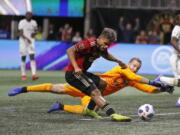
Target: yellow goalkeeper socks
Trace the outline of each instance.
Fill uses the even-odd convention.
[[[64,105],[64,109],[63,110],[71,113],[82,114],[83,114],[84,108],[84,106],[80,105]]]
[[[31,86],[27,86],[27,92],[51,92],[52,84],[50,83],[47,83],[38,85]]]

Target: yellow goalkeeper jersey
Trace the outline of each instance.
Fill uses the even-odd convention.
[[[134,73],[129,69],[128,68],[124,69],[123,69],[119,66],[115,66],[114,68],[102,74],[96,74],[106,81],[107,85],[102,94],[104,96],[106,96],[116,92],[120,90],[125,87],[129,86],[134,87],[144,92],[151,93],[157,93],[157,87],[156,87],[149,85],[140,83],[142,76],[138,75]],[[86,95],[81,92],[81,91],[75,88],[74,87],[67,84],[64,85],[64,86],[66,93],[72,96],[78,97],[82,97]]]

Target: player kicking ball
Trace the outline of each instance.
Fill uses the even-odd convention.
[[[107,49],[111,44],[112,42],[116,41],[117,37],[117,34],[113,29],[109,28],[105,28],[97,39],[87,39],[80,42],[71,47],[67,50],[68,57],[70,61],[67,67],[65,75],[65,78],[68,83],[78,89],[83,93],[90,96],[92,100],[86,110],[87,115],[92,116],[96,115],[96,113],[93,109],[95,104],[100,108],[106,112],[106,114],[114,120],[119,121],[131,121],[131,118],[117,114],[115,111],[109,104],[101,95],[101,91],[97,86],[98,83],[101,82],[103,83],[104,81],[100,79],[100,77],[91,73],[87,71],[93,62],[95,60],[101,56],[108,60],[116,62],[123,68],[126,68],[126,65],[124,63],[108,53]]]
[[[137,88],[137,89],[147,93],[154,93],[167,92],[171,94],[173,93],[175,87],[167,85],[163,85],[160,87],[155,87],[148,84],[145,84],[144,80],[144,78],[136,74],[135,73],[140,69],[141,65],[141,61],[137,58],[132,58],[128,64],[128,68],[124,70],[123,70],[118,66],[115,67],[107,72],[102,74],[97,74],[105,80],[107,84],[105,88],[102,93],[103,96],[109,95],[114,93],[124,88],[129,86]],[[48,113],[50,113],[56,111],[64,111],[77,114],[86,115],[85,112],[86,109],[91,99],[89,96],[85,96],[81,98],[81,105],[65,105],[59,102],[56,102],[49,108]],[[75,90],[73,95],[79,95],[77,91],[76,92]],[[98,110],[98,109],[97,105],[94,109],[94,110]]]
[[[136,74],[140,68],[142,63],[140,59],[136,58],[132,58],[129,62],[126,69],[122,69],[120,66],[116,66],[112,69],[102,74],[96,74],[100,77],[105,81],[105,85],[104,87],[104,83],[98,83],[98,88],[102,89],[102,95],[104,96],[112,94],[126,87],[130,86],[138,89],[144,92],[150,93],[154,93],[167,92],[172,93],[174,89],[171,87],[167,85],[162,85],[159,87],[152,86],[154,81],[151,81],[143,77]],[[89,104],[91,97],[87,96],[79,90],[67,84],[51,84],[45,83],[47,84],[42,84],[31,86],[24,87],[20,88],[15,88],[9,91],[8,95],[11,96],[15,96],[15,95],[27,92],[50,92],[60,94],[66,94],[75,97],[81,97],[82,104],[80,105],[73,106],[69,105],[64,105],[60,103],[54,103],[52,107],[49,109],[49,113],[50,112],[58,110],[62,110],[74,113],[87,115],[85,110]],[[96,118],[97,119],[102,118],[96,112],[92,117]],[[94,107],[93,111],[95,109],[95,105]]]

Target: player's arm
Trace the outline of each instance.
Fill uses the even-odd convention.
[[[82,41],[78,43],[71,47],[67,50],[68,57],[70,61],[74,68],[74,71],[75,73],[80,75],[81,73],[82,75],[82,69],[79,67],[77,62],[76,61],[76,57],[75,59],[76,55],[74,54],[79,53],[84,53],[88,48],[89,50],[90,46],[89,44],[86,44],[86,41]]]
[[[38,32],[36,28],[35,30],[31,35],[32,38],[34,38]]]
[[[23,38],[23,39],[28,41],[28,43],[31,43],[31,41],[28,37],[27,38],[24,34],[23,28],[25,27],[24,21],[20,21],[18,25],[19,35],[19,36]]]
[[[23,34],[23,30],[21,28],[19,31],[19,36],[20,36],[24,39],[29,39]]]
[[[132,82],[134,81],[130,82],[130,84],[131,86],[136,88],[141,91],[148,93],[160,93],[160,88],[146,84],[139,83],[137,82]]]
[[[82,74],[82,69],[80,68],[79,67],[75,59],[75,53],[77,53],[77,50],[75,45],[71,47],[67,50],[67,54],[70,61],[74,68],[74,72],[77,74]]]
[[[34,24],[34,31],[31,35],[32,38],[36,37],[35,36],[38,32],[37,24],[35,20],[33,26]]]
[[[31,40],[24,35],[24,30],[23,32],[24,25],[25,25],[23,21],[20,21],[18,25],[19,35],[21,37],[25,40],[27,40],[30,44],[31,42]]]
[[[23,29],[20,29],[19,32],[19,36],[26,40],[30,43],[31,43],[31,40],[24,35],[23,33]]]
[[[147,84],[160,87],[164,84],[163,83],[153,80],[148,80],[150,79],[141,76],[134,73],[129,69],[128,68],[126,69],[121,71],[121,73],[125,76],[127,76],[125,77],[129,79],[127,80],[135,81],[140,83]]]
[[[123,68],[127,68],[127,65],[120,60],[116,58],[112,55],[107,52],[105,53],[104,54],[103,52],[102,57],[108,60],[116,62]]]
[[[145,84],[134,82],[133,81],[129,83],[130,85],[131,86],[136,88],[141,91],[148,93],[154,93],[167,92],[171,94],[172,92],[173,94],[174,88],[172,87],[167,85],[162,87],[157,87],[146,84]]]
[[[148,84],[149,83],[149,79],[148,79],[136,74],[133,72],[128,68],[126,69],[121,71],[121,72],[123,75],[124,76],[129,80],[134,81],[141,83]]]

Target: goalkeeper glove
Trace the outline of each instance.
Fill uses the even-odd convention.
[[[149,80],[149,85],[152,85],[157,87],[161,87],[165,85],[165,84],[159,81],[153,80]]]
[[[166,85],[162,86],[160,88],[161,93],[162,92],[169,92],[167,93],[172,94],[174,91],[174,86]]]

